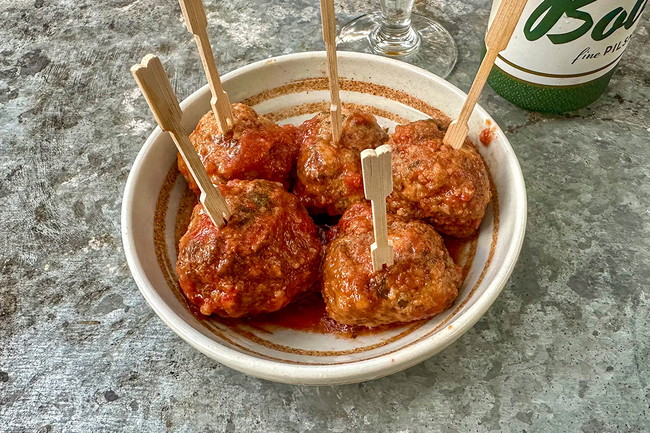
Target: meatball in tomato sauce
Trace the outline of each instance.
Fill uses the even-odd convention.
[[[264,180],[234,180],[218,187],[233,214],[226,225],[220,228],[215,227],[201,204],[196,205],[186,233],[180,240],[178,260],[176,265],[180,286],[190,302],[198,306],[203,315],[217,314],[224,317],[240,317],[276,311],[290,303],[295,296],[306,291],[316,282],[320,270],[322,245],[314,223],[296,197],[284,190],[280,184]]]
[[[305,122],[300,128],[302,139],[297,162],[297,178],[293,191],[311,214],[328,214],[332,216],[341,215],[351,205],[364,199],[360,154],[363,149],[373,149],[385,143],[388,139],[386,132],[379,126],[374,116],[370,114],[355,111],[346,115],[343,120],[341,137],[337,145],[332,140],[330,115],[323,113]]]
[[[297,128],[291,125],[281,127],[265,117],[258,115],[251,107],[237,102],[232,107],[234,125],[226,135],[222,134],[212,111],[208,112],[202,117],[194,131],[190,136],[190,140],[197,151],[209,176],[214,184],[221,184],[234,179],[252,180],[263,179],[279,182],[287,189],[292,183],[299,144],[297,140]],[[187,180],[192,190],[198,194],[200,192],[180,154],[178,160],[179,169]]]
[[[439,232],[460,238],[471,236],[479,227],[491,198],[490,183],[484,162],[474,146],[468,141],[459,149],[454,149],[442,143],[447,124],[439,120],[423,120],[408,124],[397,126],[389,142],[393,150],[392,159],[394,189],[388,200],[389,210],[405,217],[422,219],[432,224]]]
[[[340,323],[348,325],[360,325],[370,327],[398,322],[407,322],[431,317],[451,306],[457,296],[462,277],[460,268],[453,261],[445,247],[441,237],[429,224],[416,220],[408,220],[392,214],[388,214],[388,235],[393,244],[394,252],[394,264],[374,272],[369,248],[374,241],[371,208],[367,203],[359,203],[348,209],[339,222],[335,237],[327,246],[323,269],[323,295],[329,316]]]

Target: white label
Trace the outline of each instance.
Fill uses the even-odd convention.
[[[533,83],[552,86],[563,86],[579,84],[594,80],[604,75],[615,67],[629,42],[648,0],[529,0],[506,50],[500,53],[495,63],[499,68],[508,74],[522,80]],[[491,23],[502,0],[494,0],[490,19]]]

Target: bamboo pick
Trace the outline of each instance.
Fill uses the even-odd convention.
[[[330,100],[331,98],[330,110],[332,129],[332,137],[334,145],[339,143],[342,130],[342,117],[340,95],[340,88],[338,76],[336,46],[336,27],[334,5],[334,0],[320,0],[323,37],[325,42],[327,54],[329,85],[330,83]]]
[[[468,121],[471,115],[490,72],[499,52],[506,48],[528,0],[503,0],[487,33],[485,39],[487,50],[473,82],[467,97],[459,115],[449,126],[442,142],[456,149],[461,148],[468,133]]]
[[[168,78],[160,61],[156,56],[149,54],[143,58],[142,62],[133,66],[131,71],[161,129],[169,132],[178,150],[189,169],[192,176],[201,190],[200,201],[214,224],[218,227],[225,225],[231,214],[226,203],[219,190],[211,182],[197,152],[191,143],[187,132],[182,124],[182,112]]]
[[[210,103],[214,114],[222,134],[225,134],[233,128],[233,116],[228,95],[223,89],[213,52],[208,38],[207,29],[207,20],[202,0],[179,0],[180,5],[188,31],[194,35],[195,40],[203,66],[211,91],[212,97]]]
[[[374,272],[380,270],[385,266],[391,266],[394,262],[394,254],[392,242],[388,238],[386,203],[386,197],[392,192],[393,188],[391,165],[391,146],[383,145],[375,149],[365,149],[361,153],[364,192],[366,199],[371,200],[374,236],[375,241],[371,246],[371,257]]]

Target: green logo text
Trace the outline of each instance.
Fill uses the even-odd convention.
[[[591,31],[591,38],[596,41],[605,39],[621,28],[630,29],[640,17],[646,5],[649,0],[638,0],[629,13],[622,7],[618,7],[607,13],[596,22],[590,14],[580,9],[599,0],[544,0],[533,12],[525,23],[524,34],[529,41],[535,41],[546,35],[553,44],[563,44],[576,40]],[[581,22],[576,29],[563,33],[549,33],[563,16],[574,19]]]

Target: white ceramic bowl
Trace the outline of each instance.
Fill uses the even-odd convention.
[[[145,299],[165,323],[188,343],[215,360],[244,373],[273,381],[301,384],[339,384],[364,381],[397,372],[422,361],[445,348],[464,333],[483,315],[499,294],[513,270],[523,241],[526,221],[526,196],[524,182],[518,161],[504,134],[482,108],[477,107],[470,121],[470,139],[477,144],[480,132],[491,123],[494,129],[494,138],[489,146],[478,146],[489,168],[497,195],[489,207],[476,242],[476,253],[457,300],[452,308],[427,321],[352,339],[280,328],[271,333],[244,326],[227,326],[217,321],[200,320],[191,314],[178,290],[174,268],[179,229],[175,229],[177,216],[187,189],[185,181],[176,171],[176,150],[169,136],[156,128],[145,143],[133,165],[124,193],[122,213],[122,233],[125,252],[132,274]],[[409,64],[377,56],[340,51],[339,62],[343,102],[361,105],[375,113],[383,126],[392,128],[396,123],[421,119],[435,112],[434,106],[453,118],[458,113],[466,95],[444,80]],[[232,101],[247,101],[261,114],[268,114],[277,121],[297,124],[327,107],[328,95],[324,52],[312,52],[287,55],[255,63],[227,74],[223,78],[223,84]],[[209,110],[209,88],[205,86],[183,101],[184,123],[189,130],[193,129],[202,115]]]

